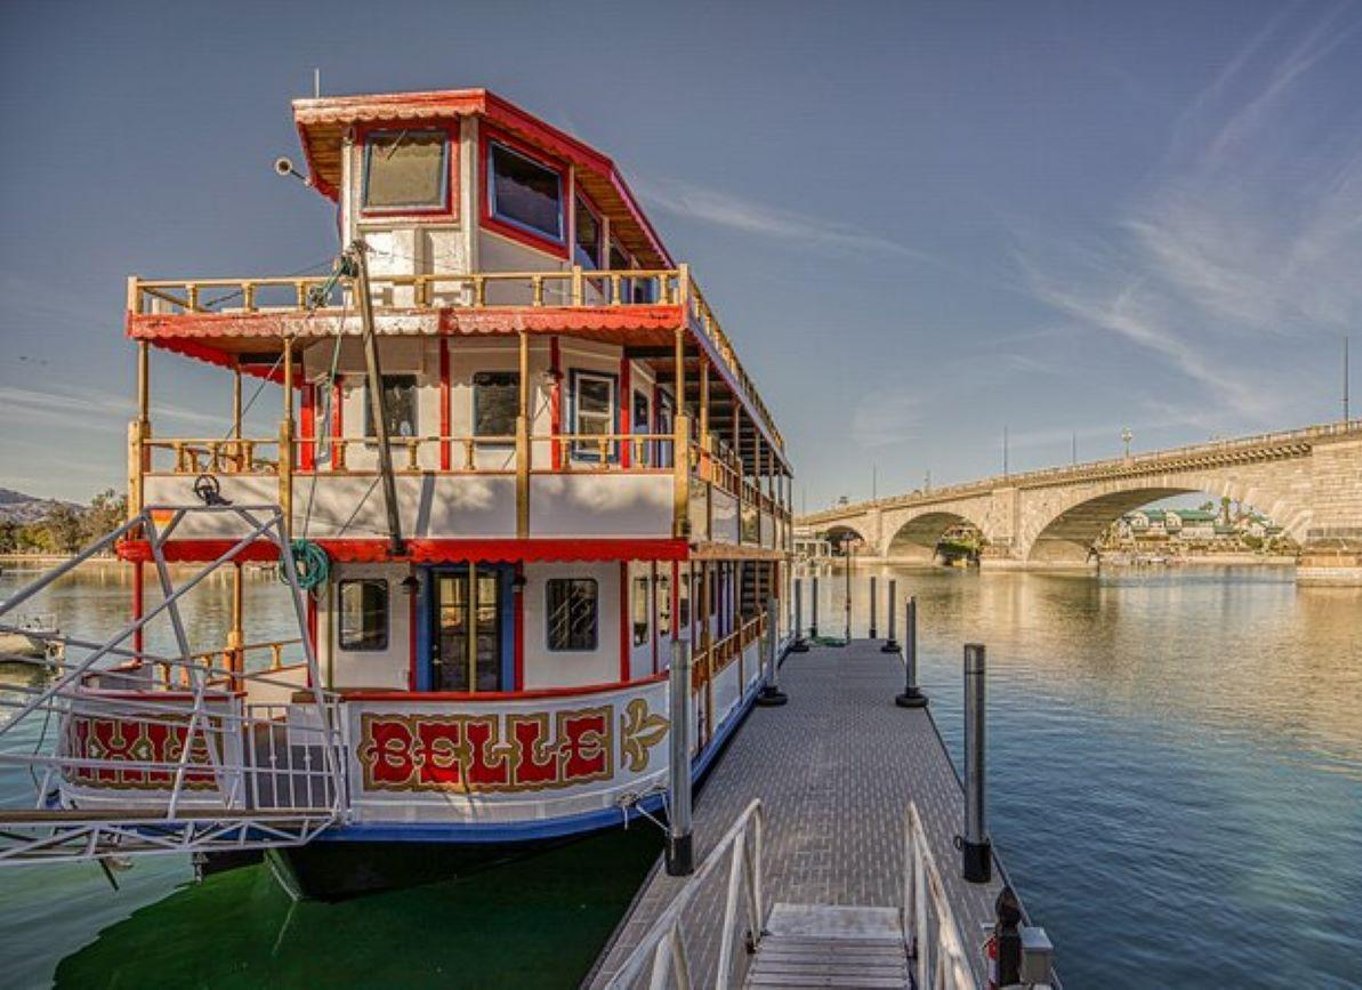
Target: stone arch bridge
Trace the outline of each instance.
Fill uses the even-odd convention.
[[[1104,529],[1125,513],[1150,502],[1179,494],[1204,492],[1249,504],[1272,517],[1302,548],[1297,579],[1309,583],[1362,584],[1362,419],[1293,431],[1220,441],[1121,458],[1011,475],[837,507],[797,519],[797,532],[805,534],[848,531],[863,539],[868,552],[887,559],[929,562],[944,532],[964,521],[978,528],[986,541],[984,566],[1085,566],[1091,548]]]

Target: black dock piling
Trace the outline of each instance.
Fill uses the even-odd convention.
[[[915,596],[909,596],[906,603],[903,651],[905,666],[905,692],[895,697],[896,704],[903,708],[920,708],[928,705],[928,699],[920,690],[917,683],[917,640],[916,601]]]
[[[881,648],[881,652],[888,653],[895,653],[901,650],[896,638],[896,580],[891,578],[888,583],[887,613],[888,617],[888,638]]]

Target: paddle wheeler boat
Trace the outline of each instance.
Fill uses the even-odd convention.
[[[49,686],[11,700],[0,769],[38,782],[34,802],[0,810],[0,863],[180,850],[215,856],[267,847],[285,879],[305,892],[332,893],[390,884],[405,870],[430,880],[449,864],[613,827],[663,810],[672,751],[701,776],[752,704],[775,652],[789,639],[790,469],[779,430],[687,266],[674,261],[611,159],[490,92],[466,90],[296,100],[303,168],[282,159],[275,166],[335,204],[342,248],[327,269],[290,277],[128,280],[126,334],[138,351],[137,414],[128,434],[128,524],[108,539],[135,573],[128,625],[109,636],[71,638]],[[152,355],[206,363],[223,371],[223,423],[209,438],[166,436],[152,419]],[[256,642],[240,574],[250,562],[276,562],[287,587],[297,637]],[[226,642],[200,642],[185,597],[214,572],[232,585]],[[667,679],[673,655],[691,658],[686,718],[674,723]],[[255,429],[262,383],[281,405],[277,428]],[[0,606],[0,619],[51,582],[51,576]]]

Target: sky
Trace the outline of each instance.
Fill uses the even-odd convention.
[[[1118,455],[1126,427],[1135,451],[1324,422],[1341,417],[1343,336],[1353,333],[1354,380],[1362,375],[1362,4],[1342,2],[1092,2],[587,3],[31,3],[0,3],[0,211],[0,487],[81,501],[124,480],[126,424],[133,411],[134,351],[121,332],[126,278],[289,274],[324,263],[337,249],[331,204],[269,168],[276,155],[300,157],[288,101],[310,94],[315,66],[325,95],[485,86],[606,152],[619,164],[675,257],[689,262],[781,426],[797,470],[796,509],[998,474],[1005,451],[1012,471]],[[157,356],[153,421],[160,435],[221,436],[231,407],[228,376],[194,362]],[[278,395],[263,394],[252,414],[277,420]]]

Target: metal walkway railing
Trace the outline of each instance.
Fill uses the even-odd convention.
[[[0,865],[39,860],[96,858],[118,854],[254,848],[301,844],[345,815],[346,797],[335,698],[324,690],[307,627],[307,615],[282,515],[277,505],[150,506],[121,527],[0,604],[0,632],[9,630],[4,617],[119,539],[137,534],[148,544],[162,599],[106,639],[82,639],[58,633],[37,634],[62,646],[35,662],[41,674],[29,685],[7,687],[0,700],[0,789],[12,806],[0,808]],[[245,671],[236,650],[197,652],[191,645],[180,603],[205,579],[259,539],[275,544],[296,621],[303,663],[290,667]],[[178,581],[164,554],[165,543],[185,518],[194,513],[231,513],[239,524],[239,539],[219,557]],[[175,651],[154,653],[142,647],[144,629],[158,618],[169,621]],[[27,806],[14,807],[12,796],[27,790],[33,795]]]
[[[761,800],[753,800],[709,853],[687,883],[606,985],[612,990],[646,986],[651,990],[661,990],[670,986],[685,990],[707,985],[722,990],[741,983],[748,955],[756,950],[762,937],[767,910],[763,900],[762,847],[764,812]],[[718,955],[712,979],[692,970],[684,929],[688,910],[726,858],[729,864]],[[746,952],[735,956],[733,949],[740,935]]]
[[[754,799],[731,826],[606,985],[611,990],[712,987],[721,990],[744,985],[752,956],[760,953],[770,916],[770,906],[765,902],[762,849],[764,818],[763,802]],[[910,802],[904,820],[904,868],[900,911],[901,931],[910,956],[913,984],[919,990],[975,990],[976,984],[959,928],[915,802]],[[728,879],[723,891],[724,910],[717,934],[719,941],[711,973],[694,969],[697,954],[688,947],[686,931],[689,926],[694,936],[707,922],[696,914],[715,902],[700,899],[714,873],[727,861]]]

